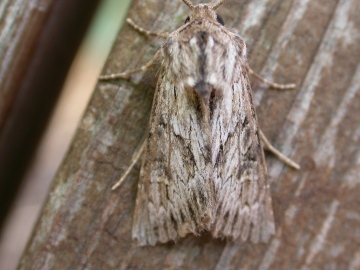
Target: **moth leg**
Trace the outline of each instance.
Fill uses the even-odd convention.
[[[283,154],[274,147],[271,144],[261,130],[260,131],[260,137],[266,148],[268,150],[273,153],[276,157],[287,165],[297,170],[301,169],[300,168],[299,164],[298,164]]]
[[[130,75],[141,72],[146,70],[151,66],[155,64],[161,57],[161,50],[162,49],[158,50],[152,59],[147,63],[140,68],[127,71],[120,73],[105,75],[99,76],[99,79],[102,80],[114,80],[122,78],[125,79],[129,78]]]
[[[148,31],[144,29],[136,24],[129,18],[126,19],[128,20],[126,20],[128,24],[140,33],[147,36],[154,36],[164,38],[168,38],[169,36],[169,32],[159,33]]]
[[[131,164],[130,165],[120,179],[116,184],[112,186],[112,190],[114,190],[118,188],[124,181],[129,174],[132,169],[136,163],[137,163],[141,156],[144,151],[146,143],[146,141],[144,141],[141,146],[139,150],[133,155]]]
[[[269,85],[270,87],[283,90],[287,90],[295,88],[297,86],[294,84],[278,84],[270,81],[262,77],[258,74],[253,71],[249,66],[250,65],[247,65],[247,69],[249,73],[250,74],[262,82]]]

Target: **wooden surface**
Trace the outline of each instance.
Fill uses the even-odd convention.
[[[34,154],[38,141],[41,136],[56,102],[69,68],[99,0],[82,0],[78,1],[68,0],[0,0],[0,7],[0,158],[0,231],[9,209],[19,187],[24,173]]]
[[[277,1],[260,1],[230,0],[217,11],[225,20],[225,24],[243,36],[247,43],[251,67],[266,77],[281,83],[295,82],[298,86],[294,91],[283,92],[274,90],[266,90],[266,86],[256,81],[252,84],[261,128],[275,146],[303,166],[300,171],[291,170],[270,154],[266,154],[275,217],[276,235],[268,244],[230,243],[212,239],[206,232],[200,237],[189,236],[178,242],[137,249],[131,239],[131,227],[139,168],[138,164],[119,190],[111,191],[111,187],[126,169],[134,152],[145,136],[156,79],[156,68],[144,74],[133,75],[130,81],[104,82],[99,83],[81,122],[73,142],[57,175],[37,225],[21,261],[19,269],[312,269],[360,269],[360,207],[360,124],[360,16],[360,2],[356,0]],[[149,40],[126,26],[121,30],[103,74],[107,74],[140,66],[150,59],[162,41]],[[174,29],[182,23],[187,15],[187,7],[180,1],[163,1],[135,0],[129,14],[139,25],[154,31],[166,31]]]

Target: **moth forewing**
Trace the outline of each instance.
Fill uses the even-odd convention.
[[[162,47],[163,63],[154,99],[149,128],[149,137],[146,148],[139,183],[133,229],[133,236],[143,245],[179,239],[189,233],[198,234],[205,229],[210,230],[214,237],[250,239],[255,242],[268,240],[274,229],[271,204],[264,167],[265,165],[260,144],[255,110],[252,100],[250,86],[246,72],[246,46],[242,39],[218,23],[216,14],[209,5],[203,4],[192,8],[189,22],[170,34]],[[264,229],[267,233],[263,236]]]
[[[275,230],[271,200],[266,174],[266,166],[260,142],[260,134],[247,71],[246,46],[243,40],[223,26],[214,10],[222,4],[224,0],[213,5],[207,4],[193,5],[187,0],[182,0],[191,10],[189,17],[183,26],[171,33],[164,34],[167,38],[152,61],[140,69],[116,75],[104,76],[103,79],[124,77],[144,69],[161,58],[162,64],[156,89],[151,113],[147,140],[145,145],[138,187],[133,223],[132,236],[141,245],[153,245],[177,240],[190,233],[197,235],[208,229],[214,237],[247,240],[254,242],[267,242]],[[144,33],[154,34],[134,25],[134,28]]]

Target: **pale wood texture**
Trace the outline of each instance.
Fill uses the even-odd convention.
[[[156,70],[133,76],[130,81],[104,82],[99,83],[81,122],[73,143],[58,173],[32,237],[21,261],[20,269],[360,269],[360,222],[360,145],[360,89],[360,4],[359,0],[277,1],[258,1],[230,0],[217,11],[225,20],[226,25],[241,34],[247,42],[252,69],[282,84],[294,82],[299,86],[293,91],[266,90],[262,83],[253,81],[254,96],[261,128],[273,144],[281,151],[300,163],[301,171],[290,169],[270,154],[266,154],[275,217],[276,235],[268,244],[230,243],[213,239],[206,233],[201,237],[189,236],[179,242],[136,249],[131,239],[131,227],[139,168],[138,164],[120,189],[111,192],[111,187],[121,176],[131,161],[131,157],[145,136],[156,78]],[[161,41],[149,40],[126,26],[121,31],[103,74],[107,74],[141,66],[154,54]],[[180,1],[163,1],[135,0],[128,16],[140,25],[152,31],[166,31],[177,28],[187,16],[187,7]]]

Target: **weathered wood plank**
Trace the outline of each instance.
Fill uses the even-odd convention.
[[[155,83],[156,70],[133,76],[130,81],[106,82],[99,83],[81,122],[71,147],[58,173],[36,228],[21,261],[20,269],[274,269],[360,269],[359,229],[360,217],[359,208],[360,150],[358,146],[360,138],[360,34],[360,2],[355,0],[281,1],[241,1],[231,0],[218,10],[228,27],[235,29],[247,40],[252,68],[263,75],[282,83],[294,82],[299,85],[295,91],[282,92],[274,90],[265,90],[266,86],[254,81],[253,87],[259,120],[263,131],[279,149],[302,165],[301,171],[294,171],[269,154],[267,158],[277,233],[269,244],[229,243],[213,239],[206,233],[200,238],[189,236],[175,244],[158,245],[154,247],[135,248],[131,239],[131,228],[139,166],[134,169],[129,178],[119,190],[112,192],[111,187],[126,169],[134,152],[145,136]],[[105,74],[137,67],[149,60],[161,42],[147,39],[126,26],[121,31],[105,69]],[[136,0],[128,13],[139,25],[158,31],[174,30],[186,18],[187,7],[179,1],[160,1]]]
[[[24,174],[33,157],[36,147],[53,109],[72,61],[99,0],[82,0],[78,1],[66,0],[61,1],[51,0],[0,0],[0,7],[0,231]]]

